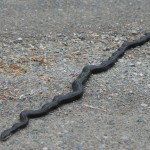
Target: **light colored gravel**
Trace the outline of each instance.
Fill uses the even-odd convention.
[[[98,64],[109,57],[124,41],[137,39],[145,33],[149,31],[150,23],[149,16],[150,0],[134,0],[126,1],[120,0],[96,1],[90,0],[82,1],[50,1],[46,0],[42,1],[29,0],[29,1],[8,0],[6,1],[0,1],[0,115],[0,129],[1,131],[9,127],[18,120],[20,112],[25,109],[36,109],[45,103],[50,101],[56,94],[66,93],[71,91],[71,83],[81,71],[84,64]],[[99,150],[150,150],[150,104],[149,100],[150,94],[150,55],[150,42],[142,46],[127,52],[123,58],[119,60],[113,68],[106,72],[98,75],[93,75],[88,82],[85,88],[85,93],[82,99],[63,106],[41,118],[30,120],[28,127],[16,133],[7,142],[0,142],[0,149],[3,150]]]

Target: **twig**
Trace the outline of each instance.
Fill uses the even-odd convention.
[[[106,112],[106,110],[102,107],[95,107],[87,104],[83,104],[83,106],[94,109],[96,109]]]

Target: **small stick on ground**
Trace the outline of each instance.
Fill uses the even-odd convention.
[[[102,107],[95,107],[87,104],[83,104],[83,106],[94,109],[102,110],[100,111],[106,112],[106,110]]]

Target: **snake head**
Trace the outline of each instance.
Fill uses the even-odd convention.
[[[7,130],[6,130],[2,132],[0,137],[1,141],[5,141],[12,135],[9,129]]]

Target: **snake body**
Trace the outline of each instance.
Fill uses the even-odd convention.
[[[99,65],[88,65],[84,67],[82,71],[72,84],[72,87],[73,91],[64,95],[60,95],[54,96],[54,97],[51,102],[45,104],[40,108],[42,109],[34,110],[26,110],[21,112],[20,115],[20,121],[19,123],[15,123],[12,127],[2,132],[1,135],[0,139],[3,141],[7,140],[10,136],[20,129],[25,127],[28,125],[29,121],[30,118],[34,118],[41,117],[47,114],[51,111],[55,109],[64,104],[69,103],[81,98],[83,94],[84,90],[84,86],[88,79],[90,78],[91,74],[97,74],[106,71],[116,64],[115,63],[119,60],[117,59],[121,58],[124,55],[125,51],[129,50],[129,49],[137,47],[142,45],[149,41],[150,41],[150,33],[145,34],[141,39],[135,40],[131,42],[124,42],[120,48],[118,48],[118,50],[111,55],[113,56],[109,57],[106,61],[104,61]]]

